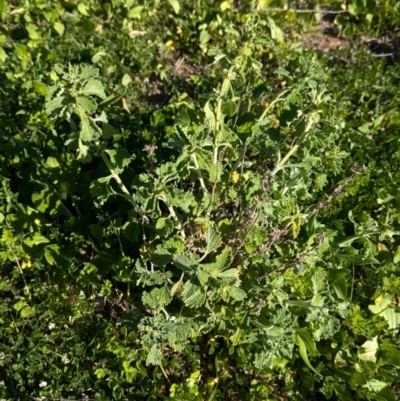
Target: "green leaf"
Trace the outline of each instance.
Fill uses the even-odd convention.
[[[207,233],[207,251],[206,249],[207,255],[220,247],[222,243],[222,239],[218,232],[216,232],[213,228],[209,227]]]
[[[89,230],[90,230],[92,236],[96,238],[102,238],[104,234],[104,227],[100,225],[96,224],[93,224],[89,226]]]
[[[313,368],[308,358],[308,354],[313,355],[316,353],[316,349],[315,342],[313,341],[306,328],[296,328],[296,341],[299,347],[299,353],[303,360],[310,369],[320,377],[323,376]]]
[[[378,364],[381,365],[390,364],[395,366],[400,369],[400,351],[393,346],[388,340],[383,340],[381,346],[379,350],[379,359]]]
[[[62,36],[64,34],[65,30],[65,25],[63,23],[59,22],[55,22],[53,25],[53,27],[59,35],[60,36]]]
[[[97,104],[95,102],[88,98],[84,96],[77,96],[76,99],[77,105],[81,107],[84,112],[88,114],[91,114],[95,112],[97,108]]]
[[[124,86],[128,86],[132,81],[132,79],[130,75],[128,74],[124,74],[123,78],[122,79],[122,85]]]
[[[246,298],[247,296],[246,292],[243,290],[237,287],[232,286],[228,288],[228,293],[230,297],[237,301],[240,301]]]
[[[211,38],[211,36],[206,30],[202,30],[199,38],[200,44],[204,45],[205,44],[209,42]]]
[[[0,62],[5,62],[5,60],[6,60],[8,56],[2,47],[0,47]]]
[[[112,150],[106,150],[106,152],[110,155],[110,159],[115,171],[117,174],[121,174],[124,170],[130,163],[133,157],[128,152],[125,148],[120,148],[122,149]]]
[[[191,308],[197,308],[203,305],[206,300],[206,296],[205,289],[200,286],[195,284],[190,281],[185,283],[182,293],[182,297],[185,305]]]
[[[104,87],[102,83],[99,80],[95,79],[89,79],[83,89],[83,94],[86,95],[94,95],[100,97],[101,99],[105,99],[106,95],[104,91]]]
[[[397,246],[396,252],[395,253],[393,257],[393,263],[395,263],[395,264],[400,262],[400,246]]]
[[[149,353],[146,359],[146,364],[147,366],[152,365],[157,365],[161,364],[162,360],[162,353],[158,346],[155,343],[151,348]]]
[[[27,238],[24,240],[24,244],[31,248],[32,247],[38,245],[45,244],[51,242],[47,238],[42,235],[38,233],[35,233],[31,238]]]
[[[190,124],[190,118],[188,114],[185,109],[180,109],[177,116],[175,120],[175,124],[180,126],[183,127],[188,127]]]
[[[26,27],[26,29],[28,32],[30,39],[36,40],[40,39],[40,35],[37,30],[37,27],[35,25],[31,24],[27,24]]]
[[[175,13],[178,14],[179,14],[180,10],[180,5],[178,1],[176,0],[168,0],[168,1],[173,8]]]
[[[128,18],[131,18],[136,19],[140,18],[141,14],[141,13],[144,8],[143,6],[137,6],[129,10],[128,14]]]
[[[170,218],[166,218],[162,217],[157,220],[156,227],[155,227],[157,231],[158,235],[162,236],[163,237],[168,237],[174,230],[174,224],[171,220]]]
[[[158,250],[155,252],[150,254],[150,262],[154,264],[155,266],[162,267],[166,266],[172,259],[172,255],[167,251],[163,250]]]
[[[378,380],[373,379],[369,381],[362,387],[368,388],[374,392],[378,392],[384,388],[390,385],[390,383],[386,383]]]
[[[49,167],[53,168],[57,168],[61,166],[60,165],[57,159],[54,157],[49,156],[46,161],[46,163]]]
[[[392,303],[392,301],[391,297],[383,296],[385,295],[381,295],[375,299],[375,304],[373,305],[369,305],[368,307],[371,311],[372,313],[377,314],[381,313],[384,310]]]
[[[373,362],[375,363],[377,359],[377,353],[379,349],[378,340],[378,336],[375,337],[371,339],[373,340],[368,340],[362,344],[361,348],[358,352],[358,357],[359,355],[360,360],[367,362]]]
[[[390,329],[394,329],[395,330],[400,328],[400,313],[395,312],[395,308],[387,308],[378,315],[381,316],[386,320],[388,324]]]

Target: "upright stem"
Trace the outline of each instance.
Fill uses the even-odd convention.
[[[311,128],[314,122],[312,115],[303,133],[300,137],[297,144],[294,145],[288,152],[284,157],[284,158],[280,160],[275,168],[272,172],[272,176],[276,175],[279,170],[284,166],[287,161],[298,149],[301,143],[307,135]]]
[[[124,196],[131,204],[137,212],[139,214],[142,216],[143,214],[140,210],[137,204],[117,173],[115,171],[105,152],[101,152],[101,157],[106,166],[110,172],[111,175],[117,183],[122,192]]]
[[[215,118],[216,118],[215,124],[214,141],[214,161],[213,159],[215,166],[218,162],[218,155],[219,139],[220,121],[221,117],[222,99],[219,99],[217,103],[217,107],[216,114]]]
[[[198,174],[200,183],[202,188],[205,191],[203,192],[208,192],[206,187],[205,184],[202,173],[200,167],[200,166],[197,159],[196,154],[192,153],[191,156],[192,159]]]

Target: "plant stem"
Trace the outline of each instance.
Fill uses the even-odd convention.
[[[182,226],[173,207],[167,203],[166,199],[162,197],[158,198],[163,201],[166,205],[170,213],[170,214],[175,222],[180,233],[183,238],[187,237],[186,236]]]
[[[115,171],[105,152],[101,152],[101,157],[106,166],[110,172],[112,177],[117,183],[119,187],[123,193],[123,195],[131,204],[134,208],[137,213],[143,217],[143,212],[141,212],[136,202],[122,181],[120,177]]]
[[[216,114],[215,119],[216,117],[215,123],[214,142],[214,164],[216,165],[218,162],[218,157],[219,137],[220,121],[221,117],[222,99],[219,99],[217,103],[217,107]]]
[[[279,170],[284,166],[287,161],[298,149],[301,143],[307,135],[311,128],[314,122],[312,116],[309,120],[307,125],[303,133],[300,137],[297,144],[294,145],[288,152],[284,157],[284,158],[280,160],[275,168],[272,172],[272,176],[276,175]]]
[[[196,170],[198,174],[200,183],[202,188],[206,193],[208,192],[206,187],[205,184],[201,170],[197,159],[196,154],[192,153],[191,156],[192,159],[194,163]]]

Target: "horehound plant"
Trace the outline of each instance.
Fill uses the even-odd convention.
[[[90,66],[58,66],[55,71],[59,78],[48,90],[46,112],[55,118],[67,118],[73,130],[66,145],[76,151],[77,159],[85,163],[94,162],[99,158],[108,170],[108,174],[91,182],[91,193],[99,209],[112,197],[118,196],[132,206],[128,220],[123,223],[122,232],[128,231],[134,222],[141,231],[143,240],[135,242],[140,249],[140,258],[132,261],[128,247],[120,242],[123,256],[136,280],[136,293],[141,292],[141,307],[144,311],[133,327],[140,332],[141,349],[145,350],[148,364],[159,365],[167,379],[166,358],[171,352],[187,353],[206,337],[210,354],[215,351],[219,338],[227,344],[230,354],[235,354],[240,367],[251,359],[257,369],[269,369],[286,365],[300,356],[308,368],[321,375],[311,363],[309,357],[319,355],[315,344],[334,335],[349,312],[346,275],[348,271],[334,269],[336,247],[331,244],[335,233],[318,220],[317,214],[339,195],[343,187],[341,183],[325,203],[322,194],[338,173],[343,173],[346,154],[337,144],[341,129],[321,72],[317,66],[304,61],[293,70],[277,67],[274,80],[281,89],[276,93],[268,84],[263,65],[257,58],[261,54],[272,54],[277,51],[270,40],[264,38],[256,21],[250,20],[241,33],[231,27],[226,30],[226,48],[213,48],[210,53],[220,74],[220,83],[213,92],[180,106],[174,126],[164,146],[171,149],[171,158],[153,170],[138,174],[133,155],[123,148],[112,148],[114,131],[104,110],[99,113],[96,98],[105,99],[106,95],[98,70]]]

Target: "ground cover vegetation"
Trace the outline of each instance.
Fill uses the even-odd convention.
[[[52,399],[143,400],[397,400],[400,395],[400,238],[400,187],[398,30],[400,22],[400,3],[394,0],[304,1],[125,0],[95,1],[0,0],[0,400]]]

